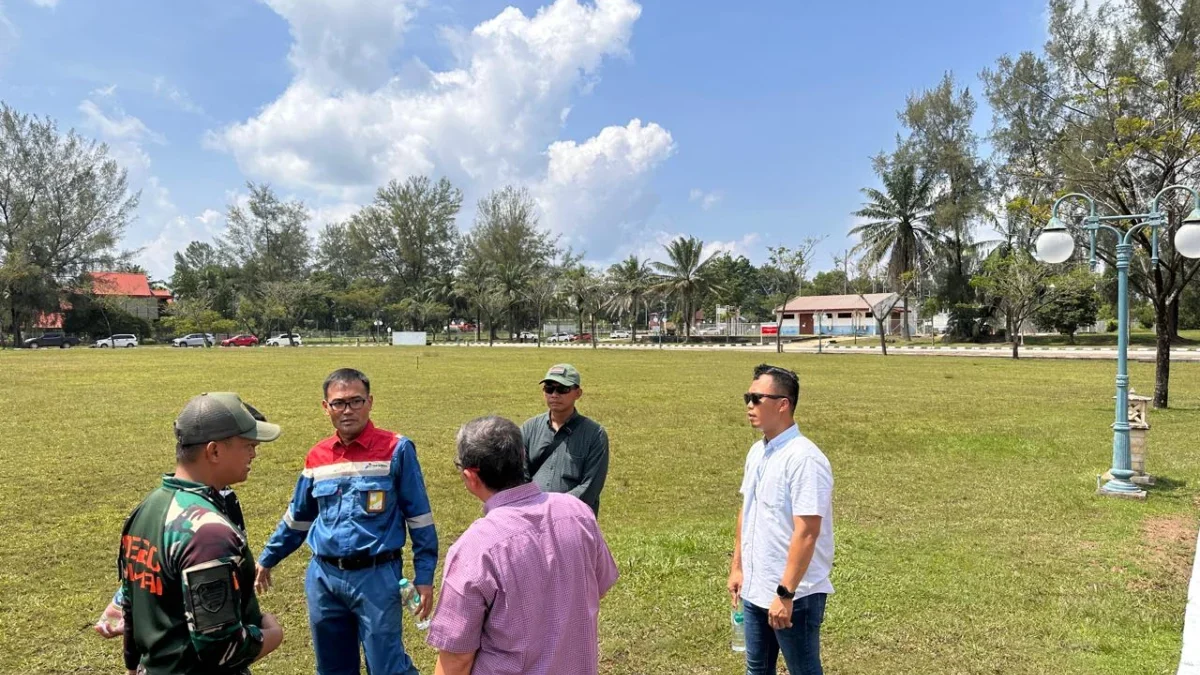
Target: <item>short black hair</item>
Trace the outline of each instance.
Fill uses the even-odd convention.
[[[787,396],[794,412],[798,402],[799,390],[799,383],[797,374],[791,370],[763,363],[754,368],[754,379],[756,380],[765,375],[769,375],[772,379],[776,388],[783,389],[781,393]]]
[[[336,383],[342,383],[349,384],[355,382],[360,382],[369,396],[370,392],[370,380],[366,375],[357,369],[349,368],[342,368],[336,370],[327,377],[323,385],[323,396],[327,397],[329,387]]]
[[[206,447],[208,442],[195,444],[183,445],[177,443],[176,448],[176,463],[180,465],[190,465],[197,461],[201,453]]]
[[[510,420],[498,416],[478,417],[462,426],[456,438],[457,456],[456,464],[461,469],[476,469],[480,479],[488,489],[498,492],[531,482],[526,474],[524,445],[521,430]]]

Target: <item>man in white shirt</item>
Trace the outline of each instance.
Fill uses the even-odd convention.
[[[750,448],[740,491],[744,499],[738,515],[734,551],[728,585],[734,607],[743,607],[746,644],[747,675],[775,675],[780,651],[791,675],[822,675],[819,633],[828,594],[834,593],[829,579],[833,558],[832,505],[833,477],[826,455],[798,431],[794,418],[799,392],[798,378],[793,371],[764,364],[755,369],[753,382],[744,397],[749,422],[765,436]]]

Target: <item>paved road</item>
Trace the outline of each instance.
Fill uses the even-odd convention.
[[[919,346],[899,347],[889,346],[888,355],[945,356],[1011,358],[1011,346],[952,347],[933,347]],[[1022,347],[1019,353],[1022,358],[1099,360],[1116,360],[1116,349],[1109,347]],[[613,350],[730,351],[755,352],[775,352],[773,343],[729,345],[720,344],[672,345],[600,343],[598,348]],[[878,346],[853,346],[849,345],[819,346],[810,342],[796,344],[784,344],[784,352],[791,353],[861,354],[881,354]],[[1177,348],[1172,350],[1172,361],[1189,361],[1200,362],[1200,348]],[[1130,360],[1154,362],[1156,353],[1153,347],[1138,347],[1129,349],[1128,356]],[[591,344],[543,344],[541,349],[568,350],[591,349]],[[512,343],[496,341],[493,347],[521,349],[538,348],[534,343]],[[464,343],[452,344],[439,343],[435,346],[459,348],[487,348],[487,344]]]

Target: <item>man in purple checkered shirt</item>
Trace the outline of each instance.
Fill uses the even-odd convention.
[[[618,579],[617,567],[600,532],[593,511],[573,495],[545,493],[526,476],[523,438],[515,423],[497,416],[475,419],[458,432],[456,466],[468,491],[484,502],[484,517],[474,522],[447,553],[439,604],[426,642],[440,651],[434,675],[595,675],[598,671],[598,617],[600,600]]]

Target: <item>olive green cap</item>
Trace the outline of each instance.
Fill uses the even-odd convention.
[[[573,366],[569,364],[556,364],[549,369],[541,382],[552,381],[568,387],[575,386],[581,386],[581,378],[578,370]]]

